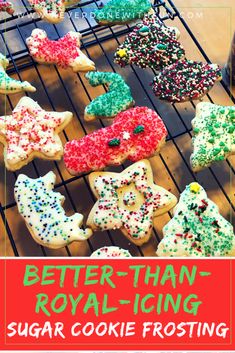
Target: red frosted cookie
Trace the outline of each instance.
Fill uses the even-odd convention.
[[[110,165],[120,165],[127,159],[134,162],[138,161],[144,158],[149,158],[158,152],[165,141],[167,135],[167,131],[163,122],[156,112],[146,107],[135,107],[123,112],[119,113],[114,120],[112,125],[108,127],[100,129],[90,134],[85,136],[79,140],[72,140],[65,145],[64,154],[64,159],[66,167],[71,174],[74,175],[84,172],[100,170]]]
[[[13,4],[11,2],[4,0],[0,0],[0,12],[6,12],[10,14],[13,14],[14,12]]]

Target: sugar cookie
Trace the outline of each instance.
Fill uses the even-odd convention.
[[[132,165],[120,173],[102,172],[94,172],[89,175],[89,182],[92,190],[98,200],[92,209],[88,217],[87,224],[94,230],[103,230],[120,229],[128,239],[137,245],[141,245],[149,240],[152,232],[154,217],[167,212],[175,205],[177,201],[175,196],[163,188],[154,184],[151,166],[148,160],[142,160]]]
[[[192,140],[193,146],[193,152],[190,160],[193,171],[197,172],[206,167],[208,167],[214,162],[224,160],[230,155],[235,154],[235,106],[221,106],[206,102],[202,102],[196,105],[196,115],[192,122],[194,136]]]
[[[84,119],[87,121],[95,120],[97,118],[111,118],[115,117],[118,113],[127,109],[134,105],[134,101],[132,97],[130,88],[125,82],[121,75],[115,73],[109,72],[90,72],[86,74],[86,78],[89,80],[89,84],[95,87],[104,84],[108,86],[108,92],[94,99],[85,109]]]
[[[177,40],[180,34],[178,28],[165,26],[158,18],[155,13],[152,14],[147,14],[141,23],[137,24],[135,28],[127,35],[123,43],[118,48],[114,56],[114,62],[123,67],[129,64],[134,64],[142,68],[148,67],[153,69],[160,70],[164,67],[184,58],[185,54],[184,48],[182,46]]]
[[[90,134],[85,136],[79,140],[74,140],[70,141],[65,145],[64,156],[65,165],[69,172],[73,175],[94,170],[100,170],[110,165],[120,165],[127,159],[134,162],[155,155],[160,149],[165,142],[167,131],[163,122],[156,112],[146,107],[135,107],[123,112],[119,113],[114,120],[112,125],[98,130]]]
[[[167,67],[154,78],[153,83],[153,91],[157,97],[161,99],[168,100],[172,102],[182,102],[195,99],[199,99],[207,93],[214,86],[215,82],[221,80],[222,78],[221,68],[216,64],[206,64],[199,62],[183,60],[184,61],[179,61]]]
[[[29,82],[26,81],[22,82],[14,79],[8,76],[6,72],[6,68],[7,68],[9,64],[9,60],[2,54],[0,52],[0,93],[5,94],[12,94],[17,93],[22,91],[31,92],[35,92],[36,88],[32,86]]]
[[[51,64],[55,64],[65,69],[69,67],[75,72],[84,71],[90,71],[95,70],[95,64],[80,50],[81,42],[80,40],[82,36],[79,32],[69,32],[63,37],[58,40],[52,40],[48,39],[47,34],[44,30],[38,29],[33,29],[31,36],[26,39],[26,43],[32,56],[37,63]]]
[[[6,0],[0,0],[0,12],[7,12],[7,13],[12,15],[14,12],[14,10],[12,2],[10,2]]]
[[[62,206],[65,199],[65,197],[58,192],[53,191],[56,179],[56,175],[52,172],[49,172],[43,177],[36,179],[32,179],[21,173],[18,177],[14,188],[15,200],[16,200],[19,212],[24,219],[29,230],[34,240],[38,243],[49,248],[58,249],[70,244],[72,241],[83,241],[87,239],[92,235],[92,231],[89,229],[80,229],[84,217],[81,214],[77,213],[72,216],[67,217]]]
[[[232,225],[219,214],[218,206],[208,199],[206,192],[198,183],[194,182],[187,186],[181,195],[178,203],[174,210],[174,216],[170,221],[163,229],[163,238],[158,247],[157,256],[185,256],[189,257],[220,256],[235,256],[235,238]]]
[[[63,148],[62,143],[58,135],[71,120],[73,116],[71,112],[49,112],[44,110],[34,101],[28,97],[23,97],[18,103],[10,116],[4,116],[0,117],[0,142],[4,144],[4,157],[6,168],[12,171],[19,169],[37,157],[39,158],[51,160],[59,160],[63,154]]]
[[[99,249],[98,249],[92,253],[90,257],[101,258],[122,258],[131,257],[131,255],[128,250],[126,250],[116,246],[107,246]]]

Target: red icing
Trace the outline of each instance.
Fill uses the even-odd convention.
[[[163,122],[156,112],[146,107],[135,107],[123,112],[119,113],[114,120],[112,125],[108,127],[100,129],[90,134],[85,136],[79,140],[72,140],[65,145],[64,154],[64,159],[66,167],[72,174],[76,174],[93,170],[99,170],[104,168],[109,165],[120,165],[123,161],[127,159],[134,162],[152,156],[158,148],[159,142],[167,136],[167,131]],[[111,147],[108,145],[109,141],[114,139],[120,139],[120,145]],[[144,131],[136,134],[132,131],[139,125],[144,126]],[[123,135],[126,132],[130,134],[130,138],[124,140]]]

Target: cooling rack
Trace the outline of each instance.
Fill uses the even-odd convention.
[[[188,163],[191,150],[191,121],[194,116],[196,101],[179,104],[171,104],[159,101],[153,94],[149,84],[153,79],[155,72],[149,69],[144,70],[131,66],[122,69],[113,63],[113,54],[117,46],[131,29],[131,25],[107,27],[97,25],[92,16],[92,11],[100,5],[99,0],[81,1],[78,6],[67,9],[64,22],[56,25],[48,24],[40,19],[30,8],[26,0],[16,0],[17,15],[13,16],[4,15],[0,20],[0,51],[6,54],[11,62],[7,72],[14,78],[30,81],[37,88],[37,92],[29,95],[45,109],[60,111],[68,110],[74,113],[74,120],[61,135],[63,142],[80,137],[110,123],[106,120],[88,123],[83,120],[84,109],[91,99],[104,92],[105,87],[91,88],[82,74],[76,74],[53,66],[37,65],[29,55],[25,40],[36,27],[45,29],[51,39],[56,39],[66,34],[69,30],[78,31],[82,34],[82,50],[95,62],[98,70],[114,71],[121,74],[130,86],[137,105],[146,105],[159,113],[168,129],[167,141],[159,156],[151,158],[155,181],[178,196],[189,182],[196,180],[204,186],[209,196],[220,208],[222,215],[234,224],[235,205],[234,182],[235,157],[230,157],[225,161],[194,175]],[[133,256],[155,256],[155,252],[162,235],[161,230],[171,216],[171,212],[155,219],[153,235],[149,242],[140,247],[130,244],[120,231],[97,232],[87,241],[80,243],[74,243],[60,250],[51,250],[43,247],[34,242],[18,212],[13,194],[14,184],[19,172],[35,178],[41,176],[53,169],[58,179],[54,190],[60,192],[66,197],[65,208],[68,215],[78,212],[84,214],[85,221],[95,199],[89,187],[86,173],[75,178],[68,174],[62,161],[54,162],[35,160],[16,173],[6,172],[1,158],[0,171],[0,256],[89,256],[92,251],[104,245],[117,245],[129,250]],[[168,25],[176,26],[181,30],[182,44],[191,48],[193,59],[210,62],[210,59],[176,6],[172,1],[155,0],[154,9],[160,19]],[[232,105],[235,100],[223,79],[203,100],[219,104]],[[0,115],[9,114],[23,94],[17,94],[13,96],[0,97]],[[120,171],[130,164],[126,163],[122,166],[108,169],[114,171]]]

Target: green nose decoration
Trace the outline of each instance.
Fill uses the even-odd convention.
[[[156,45],[155,48],[156,50],[163,51],[167,49],[167,45],[166,44],[162,44],[160,43]]]
[[[147,36],[149,34],[150,30],[151,29],[147,26],[145,26],[141,27],[138,31],[138,33],[142,36]]]

